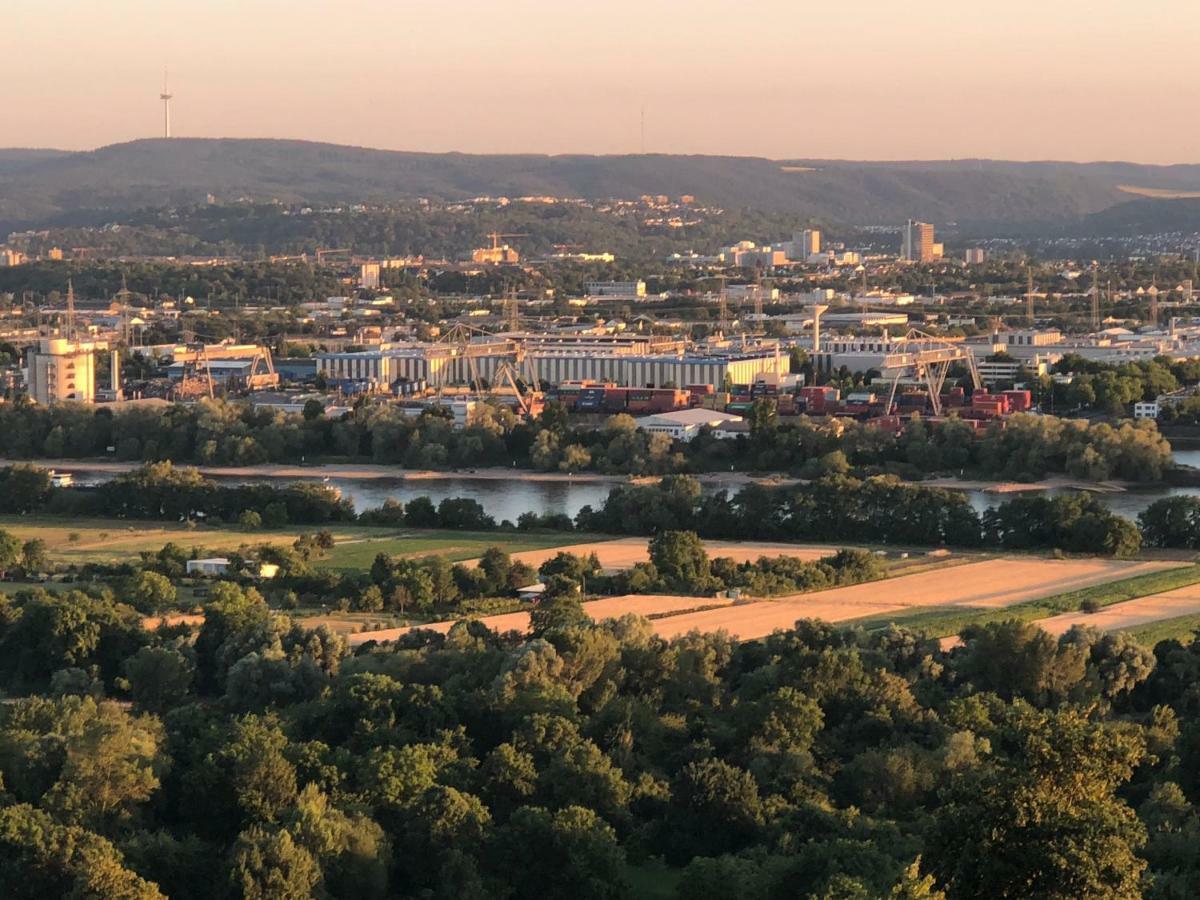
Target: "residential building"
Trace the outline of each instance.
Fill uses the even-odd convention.
[[[985,250],[981,248],[969,248],[964,253],[964,262],[969,265],[977,265],[985,263],[988,255]]]

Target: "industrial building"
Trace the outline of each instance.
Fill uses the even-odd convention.
[[[634,281],[593,281],[585,282],[584,289],[585,295],[593,297],[645,298],[647,290],[645,282],[641,280]]]
[[[649,433],[663,433],[675,440],[686,442],[690,441],[699,434],[702,428],[707,427],[715,429],[744,421],[741,416],[704,408],[695,408],[650,415],[637,420],[640,428]]]
[[[95,352],[107,349],[107,343],[91,341],[83,342],[59,338],[49,338],[41,340],[27,351],[25,380],[30,398],[36,403],[46,405],[72,401],[90,403],[95,400]]]
[[[789,356],[781,354],[778,345],[772,342],[734,347],[709,347],[690,351],[678,340],[661,340],[646,336],[558,335],[515,335],[510,340],[386,345],[369,351],[326,353],[316,355],[317,370],[329,380],[359,383],[379,390],[404,382],[425,382],[431,385],[469,385],[477,379],[491,381],[501,365],[516,366],[541,382],[553,385],[569,381],[597,381],[632,387],[703,384],[750,383],[763,374],[788,374]]]

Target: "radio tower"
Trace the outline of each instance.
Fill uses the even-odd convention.
[[[163,87],[160,95],[160,99],[163,103],[164,125],[164,138],[168,140],[171,136],[170,111],[170,102],[173,96],[168,90],[167,81],[167,73],[164,68],[163,81]]]

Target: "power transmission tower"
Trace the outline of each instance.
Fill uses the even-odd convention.
[[[1030,325],[1034,325],[1034,305],[1033,282],[1033,275],[1031,267],[1027,267],[1027,290],[1026,294],[1027,310],[1027,320]]]

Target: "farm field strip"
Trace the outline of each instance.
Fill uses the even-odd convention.
[[[598,621],[630,614],[641,616],[665,616],[705,607],[733,605],[733,601],[726,598],[696,597],[669,595],[625,595],[604,598],[584,603],[582,608],[593,620]],[[370,640],[381,641],[394,640],[414,630],[430,630],[446,634],[457,620],[447,620],[440,622],[348,635],[350,646],[357,646]],[[483,617],[478,620],[495,631],[504,632],[512,630],[528,631],[531,616],[527,610]]]
[[[764,637],[778,629],[788,629],[800,618],[814,618],[832,622],[886,615],[924,607],[998,609],[1068,591],[1158,571],[1178,565],[1170,562],[1129,562],[1106,560],[1048,560],[1007,558],[990,560],[958,566],[950,570],[935,570],[858,585],[737,605],[730,608],[685,614],[654,622],[656,634],[669,639],[696,629],[703,631],[725,630],[742,641]]]
[[[1108,606],[1093,613],[1075,612],[1063,614],[1036,621],[1039,626],[1054,635],[1061,635],[1075,625],[1086,625],[1105,631],[1128,630],[1155,622],[1200,614],[1200,584],[1194,584],[1164,593],[1147,596]]]
[[[1129,562],[1105,560],[1052,560],[999,558],[953,566],[952,570],[934,569],[853,586],[746,603],[702,597],[632,595],[588,602],[584,607],[595,620],[630,613],[661,616],[652,621],[656,634],[669,639],[695,629],[706,631],[725,630],[743,641],[763,637],[778,629],[790,628],[800,618],[816,618],[837,622],[924,607],[962,607],[992,609],[1110,581],[1142,575],[1179,565],[1171,562]],[[529,618],[525,611],[480,618],[489,628],[527,630]],[[352,645],[371,640],[392,640],[413,629],[409,627],[351,635]],[[453,620],[418,627],[446,632],[453,625]]]
[[[609,573],[631,568],[637,563],[649,561],[648,537],[625,537],[611,540],[571,544],[550,548],[512,553],[513,559],[524,562],[536,568],[559,552],[565,552],[585,556],[595,552],[602,568]],[[815,560],[835,554],[841,546],[829,545],[822,546],[793,544],[774,542],[748,542],[705,540],[704,545],[710,558],[721,557],[731,558],[738,562],[752,562],[763,556],[772,557],[786,556],[808,561]]]

